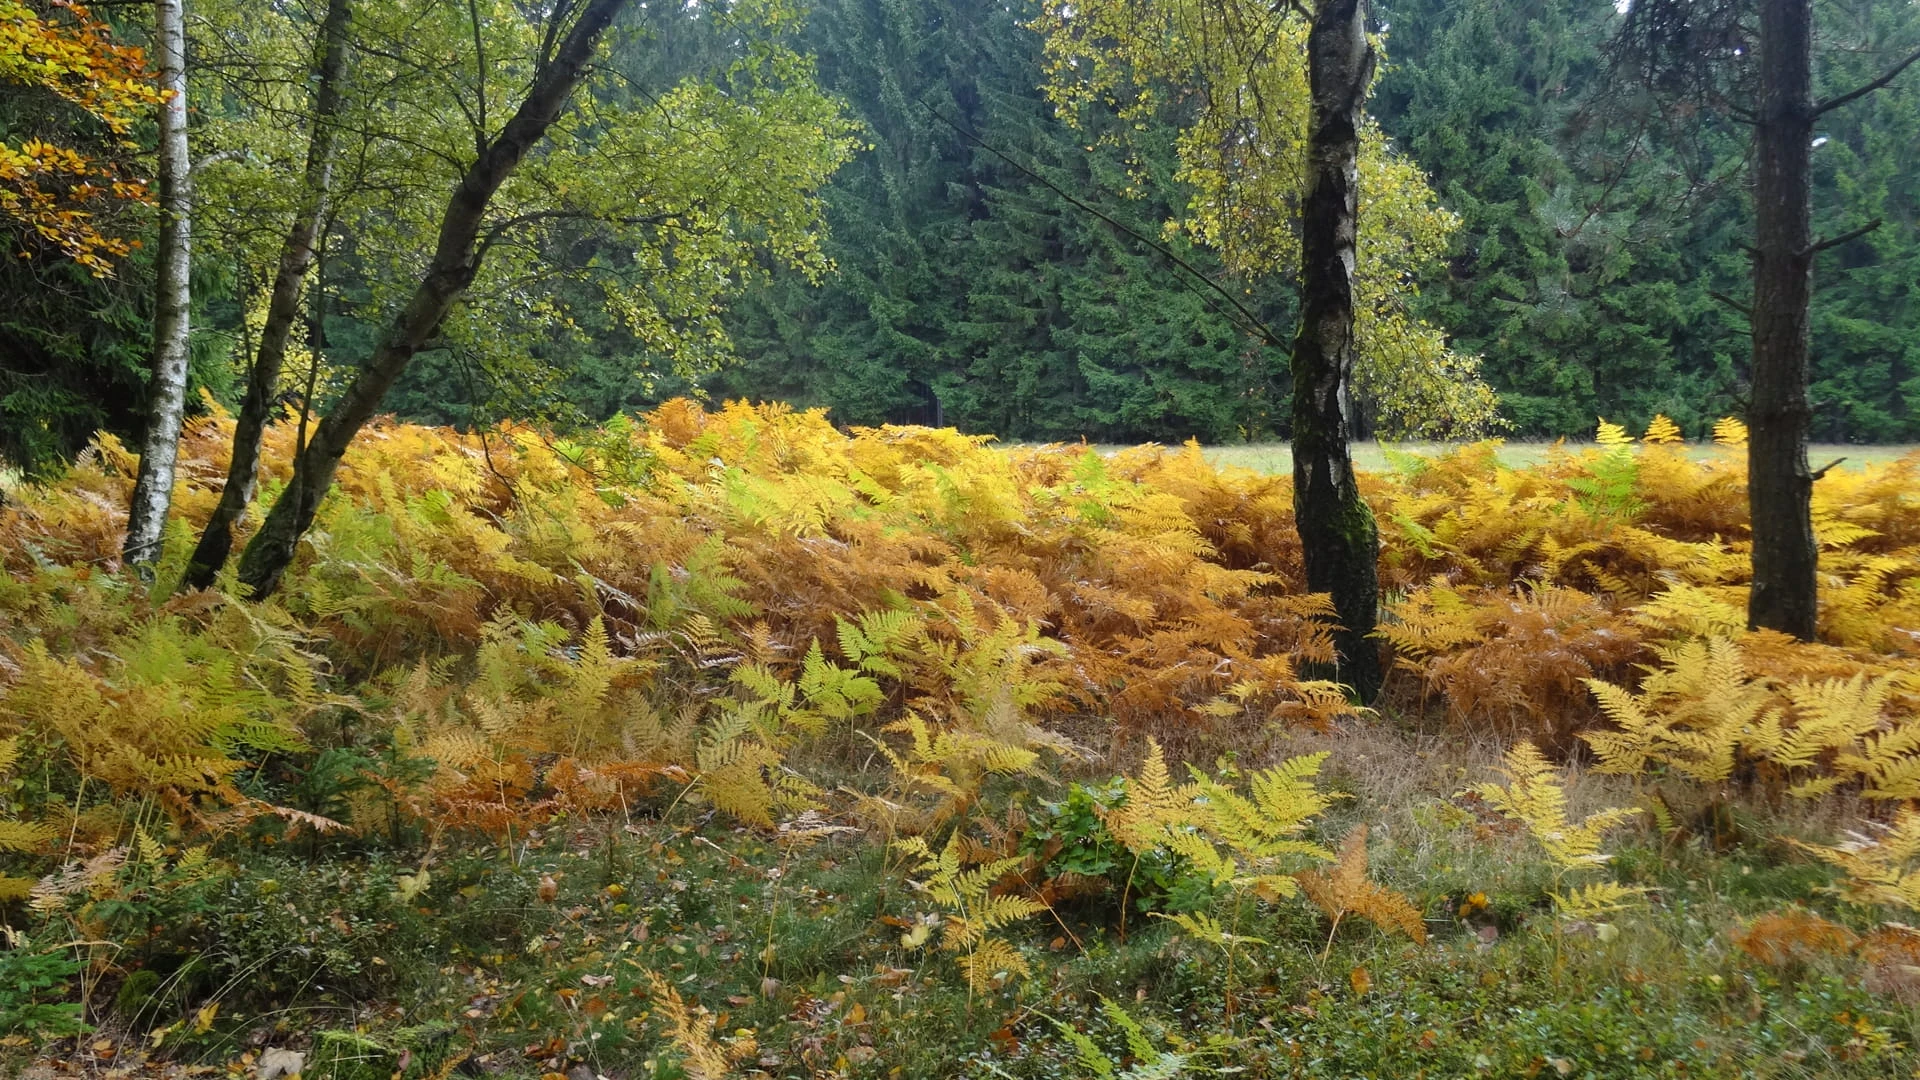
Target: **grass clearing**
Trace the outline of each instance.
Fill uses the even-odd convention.
[[[1221,467],[1237,467],[1270,474],[1290,473],[1292,466],[1290,445],[1284,442],[1208,446],[1203,449],[1208,460]],[[1846,458],[1841,468],[1861,468],[1871,464],[1887,464],[1920,450],[1920,446],[1908,444],[1866,446],[1842,444],[1813,444],[1809,449],[1809,461],[1816,468],[1836,459]],[[1401,453],[1433,458],[1457,448],[1457,443],[1354,443],[1352,450],[1357,469],[1383,472],[1393,467],[1389,455]],[[1561,441],[1555,442],[1501,442],[1497,460],[1511,468],[1524,468],[1542,462],[1558,450],[1572,453],[1601,449],[1597,443]],[[1709,443],[1687,445],[1688,455],[1697,460],[1706,460],[1723,451]],[[1102,453],[1111,453],[1125,448],[1117,445],[1095,444]]]

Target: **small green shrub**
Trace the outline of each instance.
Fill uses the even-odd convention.
[[[1125,897],[1137,911],[1176,913],[1204,910],[1217,898],[1212,878],[1193,871],[1184,857],[1160,847],[1137,858],[1110,833],[1103,816],[1126,802],[1128,781],[1124,776],[1091,785],[1073,784],[1060,802],[1044,803],[1029,819],[1019,852],[1035,861],[1043,878],[1056,879],[1068,875],[1080,880],[1099,880],[1102,892]]]
[[[67,1000],[71,992],[71,981],[81,973],[79,961],[65,950],[38,950],[28,945],[24,938],[14,935],[12,947],[0,952],[0,1033],[46,1039],[76,1034],[89,1030],[78,1003]]]

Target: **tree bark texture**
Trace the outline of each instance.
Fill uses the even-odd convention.
[[[1807,444],[1811,415],[1808,397],[1809,309],[1813,255],[1811,233],[1811,143],[1815,113],[1811,95],[1811,0],[1762,0],[1759,47],[1761,98],[1754,139],[1755,250],[1753,255],[1752,354],[1749,460],[1749,496],[1753,543],[1749,627],[1775,629],[1807,641],[1815,636],[1817,614],[1817,548],[1809,511],[1814,478],[1809,467]]]
[[[348,0],[329,0],[313,56],[314,86],[310,134],[300,201],[281,249],[259,344],[236,420],[229,471],[220,498],[192,554],[183,584],[186,588],[209,588],[231,553],[233,529],[254,499],[264,430],[269,423],[291,333],[299,321],[301,285],[314,261],[316,238],[322,234],[329,211],[331,184],[351,12]]]
[[[1377,619],[1379,542],[1375,518],[1359,494],[1349,448],[1350,390],[1357,353],[1355,334],[1355,275],[1358,205],[1357,161],[1364,102],[1377,58],[1365,32],[1364,0],[1316,0],[1308,44],[1311,103],[1308,186],[1302,207],[1301,312],[1292,354],[1293,458],[1296,526],[1301,537],[1308,588],[1331,595],[1340,623],[1336,636],[1338,675],[1362,701],[1370,701],[1382,683],[1378,643],[1372,636]]]
[[[123,558],[131,566],[148,566],[158,558],[171,498],[184,411],[189,357],[191,172],[187,132],[184,0],[156,0],[156,47],[161,87],[170,95],[160,108],[157,171],[157,195],[160,223],[155,253],[156,277],[153,356],[149,382],[148,425],[141,448],[140,463],[130,508]]]
[[[314,429],[312,437],[295,460],[292,478],[241,556],[239,578],[257,600],[271,595],[278,587],[337,472],[339,463],[354,437],[375,414],[389,389],[416,355],[437,333],[446,315],[474,281],[480,266],[479,234],[491,198],[558,117],[585,76],[600,37],[629,0],[588,0],[558,48],[538,73],[525,99],[497,135],[485,144],[452,193],[442,219],[432,260],[413,294],[382,335],[373,355]]]

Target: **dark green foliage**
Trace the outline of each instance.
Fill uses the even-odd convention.
[[[0,294],[9,298],[0,312],[0,460],[37,474],[78,453],[99,430],[128,438],[142,425],[146,321],[140,271],[130,266],[116,279],[100,280],[70,261],[6,259],[0,262]]]
[[[70,983],[81,974],[81,966],[70,951],[64,948],[48,950],[16,946],[0,950],[0,1034],[22,1034],[38,1038],[55,1038],[87,1031],[80,1004],[69,1001]]]
[[[1463,216],[1448,274],[1423,297],[1428,317],[1451,330],[1461,347],[1485,355],[1487,373],[1521,435],[1581,435],[1592,431],[1596,416],[1642,422],[1658,411],[1676,419],[1690,435],[1734,409],[1735,365],[1746,349],[1733,313],[1707,295],[1711,289],[1739,294],[1742,268],[1719,258],[1734,251],[1742,218],[1733,188],[1699,206],[1685,205],[1686,185],[1672,157],[1648,152],[1649,137],[1587,125],[1587,107],[1603,72],[1602,48],[1615,13],[1611,0],[1472,0],[1466,3],[1392,0],[1388,49],[1392,62],[1373,107],[1383,123],[1430,174],[1443,203]],[[1708,148],[1737,160],[1739,144],[1722,137]],[[1704,168],[1724,168],[1727,161],[1709,159]]]
[[[954,129],[958,125],[1019,163],[1151,236],[1173,212],[1171,125],[1148,161],[1131,162],[1060,123],[1040,95],[1039,38],[1019,24],[1033,13],[1025,6],[954,0],[904,6],[865,0],[830,0],[815,6],[810,34],[825,85],[844,96],[868,127],[874,148],[841,171],[830,189],[833,256],[840,272],[818,289],[786,276],[739,305],[733,327],[743,360],[713,383],[725,395],[829,405],[843,423],[941,422],[1013,439],[1182,440],[1229,441],[1275,430],[1273,397],[1279,359],[1255,347],[1193,292],[1164,258],[1090,215]],[[1213,271],[1207,255],[1177,243],[1184,258]],[[1146,197],[1126,200],[1119,192],[1143,185]]]
[[[1713,293],[1742,304],[1750,291],[1741,245],[1752,238],[1743,171],[1746,130],[1703,120],[1682,144],[1658,121],[1644,127],[1616,115],[1624,103],[1598,100],[1615,11],[1611,0],[1387,0],[1391,65],[1373,105],[1383,124],[1430,174],[1443,202],[1463,217],[1448,275],[1423,296],[1426,314],[1487,360],[1485,370],[1521,435],[1585,435],[1600,415],[1638,430],[1656,412],[1673,417],[1690,437],[1702,437],[1714,417],[1744,411],[1747,345],[1745,317]],[[1913,302],[1917,251],[1915,161],[1920,92],[1906,79],[1867,100],[1823,118],[1816,154],[1814,203],[1819,234],[1833,235],[1878,218],[1882,229],[1821,258],[1813,307],[1814,438],[1831,441],[1901,441],[1920,434],[1912,408],[1920,319]],[[1824,6],[1817,62],[1826,94],[1864,83],[1909,48],[1920,27],[1910,14],[1876,4]]]
[[[102,279],[44,249],[30,259],[0,258],[0,394],[0,466],[12,466],[34,476],[49,473],[81,451],[96,434],[105,431],[133,444],[144,429],[151,332],[151,259],[141,250],[119,263],[115,277]],[[234,381],[227,355],[233,338],[218,327],[237,324],[239,311],[225,296],[228,284],[215,273],[196,274],[196,332],[190,356],[188,414],[202,413],[202,392],[224,401]],[[0,232],[0,249],[13,254],[23,246],[21,238]]]
[[[836,272],[818,287],[783,271],[744,294],[728,319],[739,361],[718,373],[690,381],[571,284],[553,286],[577,324],[512,360],[454,348],[423,354],[387,402],[400,416],[471,426],[513,417],[592,422],[692,391],[831,407],[840,423],[938,422],[1009,438],[1225,442],[1287,433],[1285,359],[1251,344],[1162,256],[1097,219],[948,125],[949,119],[1050,181],[1150,236],[1187,198],[1173,178],[1173,116],[1129,137],[1130,155],[1096,142],[1106,117],[1072,132],[1040,96],[1040,51],[1029,2],[821,0],[804,32],[823,81],[864,123],[871,148],[839,172],[827,192]],[[1741,303],[1747,295],[1744,129],[1706,126],[1682,145],[1663,127],[1599,122],[1604,45],[1616,16],[1612,0],[1381,0],[1390,61],[1370,108],[1462,221],[1446,276],[1426,284],[1418,310],[1480,355],[1518,435],[1586,435],[1599,415],[1637,429],[1662,412],[1698,438],[1715,417],[1744,411],[1748,346],[1744,316],[1713,293]],[[1828,236],[1880,219],[1880,229],[1820,256],[1812,315],[1814,439],[1870,442],[1920,439],[1912,401],[1920,391],[1920,78],[1910,76],[1822,120],[1814,161],[1817,232]],[[107,282],[54,260],[7,261],[0,279],[0,459],[35,472],[76,453],[96,429],[131,437],[141,429],[148,334],[145,255],[137,253]],[[1920,38],[1920,22],[1901,7],[1852,1],[1821,7],[1820,90],[1827,95],[1866,81]],[[712,62],[712,22],[667,4],[614,48],[633,78],[657,88]],[[328,356],[347,369],[370,354],[379,317],[348,237],[329,263]],[[224,282],[196,282],[196,379],[222,397],[241,318]],[[1290,288],[1255,298],[1271,326],[1292,326]],[[1173,248],[1205,273],[1219,273],[1213,258],[1175,238]]]
[[[1813,440],[1837,442],[1911,441],[1920,433],[1920,271],[1920,78],[1911,70],[1892,84],[1853,104],[1822,117],[1813,154],[1815,235],[1834,236],[1876,220],[1880,228],[1819,257],[1811,315]],[[1820,10],[1837,46],[1817,60],[1823,96],[1848,90],[1877,76],[1892,56],[1911,51],[1920,41],[1920,21],[1898,6],[1853,3]]]

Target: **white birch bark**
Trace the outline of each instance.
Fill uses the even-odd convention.
[[[191,166],[187,135],[184,0],[156,0],[156,50],[162,88],[170,93],[159,116],[158,191],[160,230],[156,250],[156,285],[153,359],[149,387],[150,401],[148,427],[141,449],[139,472],[130,509],[124,553],[128,565],[146,566],[158,558],[162,533],[169,512],[184,411],[188,364],[190,287]]]

